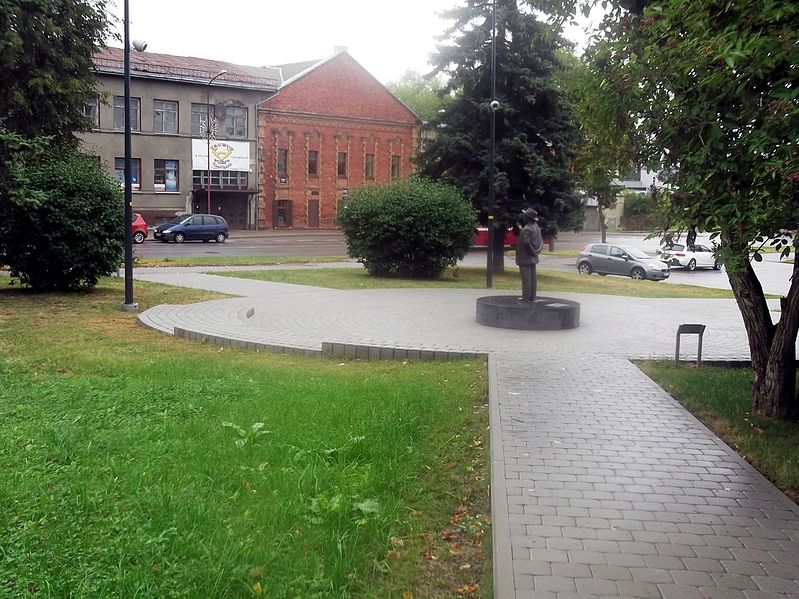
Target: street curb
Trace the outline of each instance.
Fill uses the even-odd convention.
[[[322,342],[321,349],[305,348],[287,345],[280,345],[249,341],[221,335],[214,335],[180,327],[173,327],[173,337],[226,347],[232,347],[249,350],[308,356],[368,360],[406,360],[429,361],[445,361],[469,359],[488,359],[488,353],[438,349],[432,350],[417,348],[330,342]],[[151,327],[152,325],[139,319],[141,325]]]
[[[495,599],[512,599],[516,596],[511,547],[511,536],[504,454],[499,401],[499,391],[495,364],[497,359],[493,354],[488,356],[488,387],[490,454],[491,458],[490,473],[490,488],[491,506],[493,587]]]

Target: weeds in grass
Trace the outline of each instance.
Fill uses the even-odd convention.
[[[92,293],[68,295],[0,291],[0,527],[0,596],[150,597],[364,597],[429,596],[429,562],[423,558],[430,537],[440,539],[458,505],[466,505],[470,514],[487,513],[486,450],[473,442],[485,432],[484,366],[481,362],[361,363],[250,353],[175,339],[137,326],[135,316],[121,311],[122,280],[107,279]],[[460,571],[456,562],[436,564],[435,580],[445,587],[440,596],[453,596],[457,588],[477,584],[475,593],[490,589],[489,545],[483,542],[469,558],[474,568]],[[142,306],[210,298],[211,294],[137,283],[137,299]]]

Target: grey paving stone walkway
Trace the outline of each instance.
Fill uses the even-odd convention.
[[[636,357],[673,356],[675,330],[681,322],[707,323],[703,352],[706,359],[745,359],[749,352],[739,313],[731,300],[652,300],[559,293],[582,304],[581,328],[559,332],[520,332],[486,328],[474,322],[475,301],[485,290],[379,290],[343,291],[225,278],[190,270],[139,270],[136,278],[228,293],[239,297],[185,306],[157,306],[139,315],[142,323],[164,331],[228,342],[320,353],[323,343],[403,351],[424,350],[428,359],[476,353],[489,355],[495,592],[497,598],[559,597],[799,597],[799,509],[628,361]],[[364,357],[385,357],[379,350]]]
[[[495,537],[511,540],[497,548],[500,557],[495,564],[497,597],[569,597],[604,596],[689,598],[698,597],[799,597],[799,509],[788,499],[626,359],[605,355],[547,355],[534,358],[504,353],[490,357],[490,370],[496,397],[492,405],[492,480],[495,499],[507,498],[506,506],[494,505]]]

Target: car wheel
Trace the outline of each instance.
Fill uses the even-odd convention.
[[[585,275],[589,275],[592,273],[592,269],[591,265],[587,262],[581,262],[578,266],[578,272],[581,274]]]
[[[217,234],[215,239],[217,243],[224,243],[226,238],[225,239],[225,235],[222,233],[218,233],[220,234]]]
[[[697,264],[695,259],[691,259],[688,263],[686,267],[688,271],[694,271],[696,268]]]
[[[174,237],[174,241],[179,244],[184,242],[186,236],[182,233],[176,233]]]
[[[145,235],[141,232],[136,232],[133,236],[133,241],[138,244],[139,244],[143,243],[145,239]]]
[[[721,268],[721,263],[715,260],[713,268],[716,270],[720,270]]]
[[[636,280],[642,280],[646,278],[644,270],[640,268],[634,268],[630,273],[630,275],[631,279]]]

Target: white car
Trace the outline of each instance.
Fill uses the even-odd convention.
[[[685,245],[675,243],[670,247],[664,246],[656,251],[660,259],[671,266],[677,266],[682,267],[690,271],[694,271],[698,268],[710,268],[718,270],[722,267],[716,259],[712,249],[700,244],[686,247]]]

